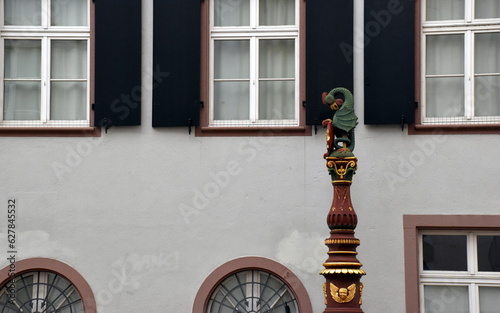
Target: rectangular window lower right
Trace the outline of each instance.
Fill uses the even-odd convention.
[[[421,313],[497,313],[500,306],[500,232],[484,231],[472,231],[468,230],[460,231],[425,230],[419,233],[419,274]]]

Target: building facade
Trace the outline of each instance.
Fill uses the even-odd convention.
[[[358,122],[355,139],[358,168],[351,187],[352,202],[360,220],[356,229],[358,259],[367,275],[363,277],[362,309],[366,312],[495,312],[500,300],[500,221],[498,191],[500,168],[496,162],[500,147],[495,142],[499,134],[500,6],[496,1],[387,0],[345,1],[262,0],[232,1],[168,1],[152,0],[90,1],[46,0],[34,1],[2,0],[2,8],[2,109],[0,166],[2,210],[0,241],[0,312],[78,312],[322,312],[324,308],[323,277],[319,274],[328,255],[324,241],[330,234],[325,220],[334,195],[323,155],[326,151],[322,120],[334,114],[321,101],[321,94],[339,86],[352,90]]]

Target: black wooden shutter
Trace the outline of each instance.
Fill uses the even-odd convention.
[[[364,33],[365,37],[365,124],[406,124],[414,122],[415,114],[415,86],[414,82],[415,68],[415,46],[414,41],[415,19],[415,5],[414,0],[365,0],[365,11],[364,15],[365,23]]]
[[[306,5],[306,119],[306,125],[320,125],[323,119],[332,118],[334,112],[322,102],[322,93],[327,92],[336,87],[344,87],[352,91],[353,85],[353,0],[307,0]]]
[[[95,107],[94,126],[123,126],[140,125],[141,121],[141,0],[95,0]]]
[[[153,95],[153,127],[178,126],[199,126],[200,102],[200,28],[201,24],[200,7],[200,0],[154,0],[153,69],[155,76]]]

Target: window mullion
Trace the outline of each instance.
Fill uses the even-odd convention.
[[[87,69],[86,84],[86,102],[85,102],[88,106],[86,110],[86,120],[90,122],[90,109],[91,105],[90,88],[91,90],[90,81],[91,73],[90,69],[91,65],[90,50],[90,39],[86,39],[87,45],[87,53],[86,57],[87,61],[87,66],[86,71]]]
[[[250,40],[250,97],[249,101],[250,105],[250,112],[249,114],[251,123],[256,123],[258,116],[258,75],[258,46],[259,42],[257,38],[254,34]],[[259,0],[251,0],[250,9],[250,27],[254,30],[258,28],[258,19],[259,7],[258,9]]]
[[[300,106],[299,102],[300,94],[300,86],[299,82],[300,72],[300,59],[296,56],[300,55],[300,51],[299,36],[297,35],[298,36],[294,39],[295,45],[295,68],[294,77],[295,95],[295,99],[294,97],[295,103],[295,119],[298,120],[299,118],[299,114]]]
[[[250,25],[252,29],[256,29],[258,26],[258,12],[259,14],[258,5],[258,0],[251,0],[250,9]]]
[[[465,60],[464,69],[464,92],[465,106],[464,110],[466,119],[471,120],[474,115],[474,104],[473,81],[473,76],[472,78],[473,70],[473,35],[470,30],[465,32],[464,37],[464,56]]]
[[[428,62],[427,58],[426,49],[426,43],[427,37],[426,33],[422,31],[420,35],[421,47],[420,51],[422,62],[420,62],[420,70],[422,74],[419,76],[420,81],[418,82],[421,88],[420,95],[421,100],[422,104],[422,109],[420,113],[422,121],[425,121],[427,116],[426,111],[427,111],[426,104],[426,67],[426,63]],[[422,239],[420,234],[419,243]],[[422,1],[424,6],[426,1]],[[425,12],[425,6],[422,10]]]
[[[43,0],[41,1],[42,5],[42,9],[41,7],[42,12],[41,17],[41,24],[42,28],[47,29],[49,29],[48,28],[50,24],[51,11],[50,8],[50,0]]]
[[[468,234],[468,240],[467,249],[468,261],[469,267],[468,265],[468,270],[471,275],[477,275],[478,273],[477,256],[477,235],[472,232]]]
[[[472,22],[474,18],[474,0],[466,0],[465,3],[465,22],[468,23],[472,23]]]
[[[41,121],[43,123],[47,123],[49,119],[50,103],[49,98],[50,100],[50,39],[47,37],[42,37],[42,48],[41,54],[42,65],[41,72],[41,103],[40,101],[41,109],[40,107]]]
[[[1,103],[0,104],[0,121],[4,121],[3,111],[4,113],[4,102],[5,104],[4,97],[4,88],[5,84],[4,77],[4,67],[5,59],[4,55],[5,43],[5,39],[0,37],[0,60],[2,60],[2,62],[0,62],[0,84],[1,82],[0,91],[0,99]]]
[[[250,91],[249,107],[250,113],[250,122],[255,123],[258,118],[258,89],[259,91],[258,84],[258,45],[259,43],[257,37],[251,37],[250,40]]]
[[[215,58],[214,51],[215,41],[212,36],[210,40],[209,47],[209,55],[211,56],[209,59],[209,103],[213,105],[210,106],[209,115],[209,121],[210,125],[213,122],[214,118],[214,110],[215,106],[214,104],[215,100],[214,81],[215,76],[214,71]],[[213,9],[212,11],[211,9],[212,13],[213,15]],[[213,24],[213,20],[211,23]]]
[[[469,306],[470,312],[480,312],[479,301],[479,286],[475,283],[471,283],[469,286]]]

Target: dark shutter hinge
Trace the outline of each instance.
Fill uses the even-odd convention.
[[[95,103],[92,103],[91,106],[91,110],[94,111],[95,109]]]
[[[401,114],[401,127],[402,131],[404,131],[404,127],[405,119],[404,113],[402,116]]]
[[[203,108],[204,106],[204,101],[200,101],[200,107]]]
[[[318,130],[317,125],[318,121],[316,120],[314,120],[314,127],[315,135],[316,135]]]
[[[109,119],[108,118],[104,118],[102,122],[102,125],[100,126],[104,127],[105,131],[106,135],[108,130],[109,129],[111,124]]]
[[[190,117],[188,120],[188,130],[189,136],[192,132],[192,128],[191,130],[192,124],[192,120]]]
[[[302,106],[305,107],[306,107],[307,103],[306,101],[302,101]]]
[[[418,108],[419,104],[416,100],[414,103],[415,104],[415,108]]]

